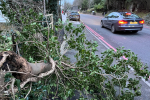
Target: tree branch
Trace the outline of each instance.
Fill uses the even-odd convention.
[[[0,69],[1,67],[6,60],[8,58],[6,57],[10,55],[5,52],[3,52],[3,57],[0,61]]]
[[[55,61],[51,58],[50,57],[50,61],[52,65],[52,69],[50,71],[43,73],[41,73],[38,77],[42,78],[46,76],[47,76],[55,71],[55,67],[56,65]]]

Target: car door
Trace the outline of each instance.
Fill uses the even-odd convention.
[[[116,19],[116,15],[117,16],[115,13],[111,13],[111,14],[108,19],[107,21],[109,21],[107,23],[109,29],[110,27],[110,30],[113,23]]]
[[[110,28],[109,27],[110,22],[108,22],[112,19],[110,19],[113,13],[110,13],[109,15],[104,18],[106,18],[105,23],[105,27],[106,27]]]
[[[104,26],[106,27],[107,16],[106,16],[101,20]]]

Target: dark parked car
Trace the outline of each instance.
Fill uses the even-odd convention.
[[[77,12],[71,12],[69,16],[69,20],[75,20],[80,21],[80,14]]]
[[[117,31],[130,31],[135,33],[142,30],[143,28],[144,20],[135,14],[126,12],[113,12],[111,13],[107,16],[101,20],[101,27],[106,27],[112,30],[110,31],[114,33]]]

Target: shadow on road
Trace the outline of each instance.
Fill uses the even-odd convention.
[[[114,34],[123,35],[135,35],[133,36],[138,35],[142,35],[137,32],[127,31],[129,32],[119,31],[121,32],[117,32]]]

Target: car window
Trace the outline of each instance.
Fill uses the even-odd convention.
[[[141,18],[135,14],[128,13],[124,13],[122,14],[123,18]]]
[[[119,17],[116,13],[112,13],[108,15],[108,18],[118,18]]]
[[[116,13],[112,14],[114,15],[113,18],[118,18],[120,16]]]
[[[106,17],[111,17],[113,13],[111,13]]]
[[[71,15],[80,15],[76,12],[71,12]]]
[[[115,13],[111,13],[113,14],[109,17],[111,18],[115,18]]]

